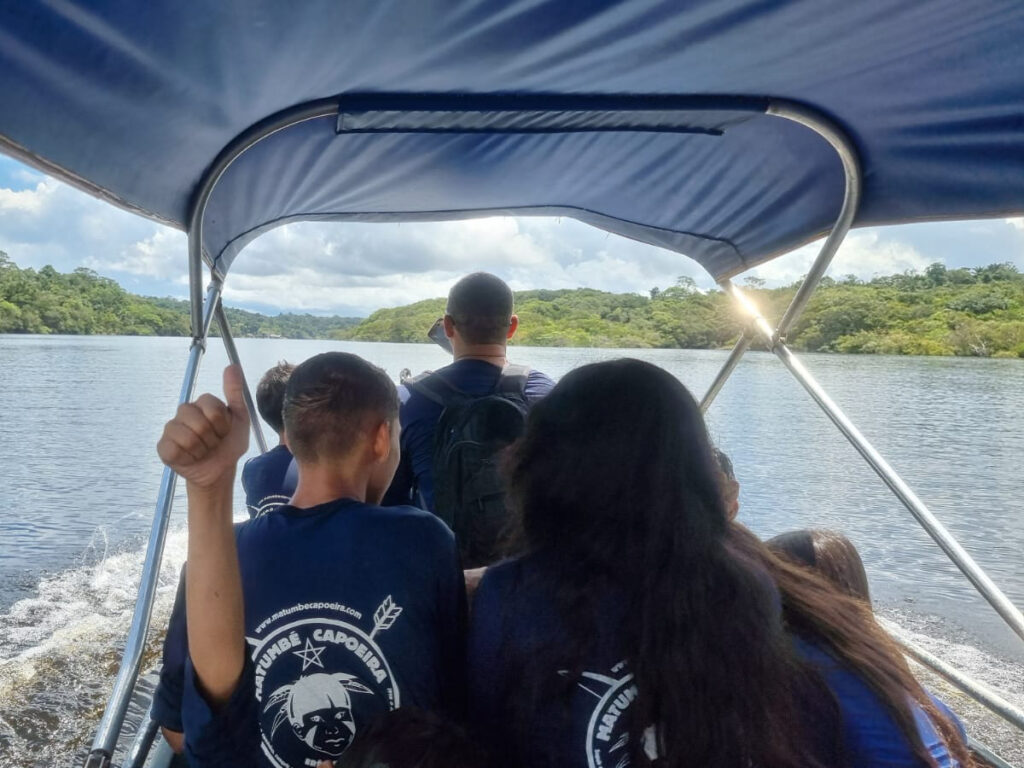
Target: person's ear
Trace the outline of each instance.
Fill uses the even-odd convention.
[[[443,326],[446,337],[450,339],[454,337],[455,333],[455,327],[454,322],[451,316],[446,313],[443,318]]]
[[[391,451],[391,429],[388,421],[382,421],[375,430],[373,441],[373,454],[376,462],[382,463],[388,459]]]
[[[519,322],[517,314],[513,314],[510,319],[509,328],[507,334],[507,339],[511,339],[515,333],[518,327]]]

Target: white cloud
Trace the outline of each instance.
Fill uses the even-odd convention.
[[[99,271],[111,270],[124,273],[171,280],[178,283],[187,282],[187,239],[183,232],[164,227],[157,227],[152,235],[123,247],[114,258],[90,258],[86,260],[86,265]]]
[[[701,268],[681,255],[619,237],[569,219],[491,217],[462,221],[401,224],[357,224],[298,223],[275,229],[254,242],[239,255],[225,286],[225,297],[230,301],[312,311],[338,311],[363,314],[380,308],[443,295],[457,278],[471,270],[486,270],[501,275],[514,289],[591,287],[612,291],[646,292],[652,287],[670,285],[680,273],[698,277]]]
[[[869,279],[875,276],[897,273],[909,270],[923,270],[935,259],[926,257],[910,243],[885,235],[885,230],[859,230],[848,235],[838,251],[827,274],[836,277],[852,274],[861,279]],[[770,285],[787,285],[799,280],[810,268],[821,247],[822,241],[816,241],[791,253],[755,268],[744,274],[762,278]]]
[[[1015,228],[1019,230],[1024,231],[1024,217],[1018,217],[1014,218],[1010,218],[1006,219],[1006,222]]]

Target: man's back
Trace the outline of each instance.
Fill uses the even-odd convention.
[[[403,385],[399,390],[401,405],[400,418],[402,427],[401,438],[402,459],[393,481],[384,499],[383,504],[416,504],[430,510],[435,509],[433,457],[437,424],[443,410],[442,406],[421,393]],[[494,390],[503,369],[484,360],[465,358],[438,370],[434,373],[465,394],[483,396]],[[523,393],[528,405],[544,397],[555,384],[551,379],[539,371],[531,370]]]
[[[245,630],[251,658],[244,681],[251,699],[228,718],[259,718],[263,752],[276,764],[303,766],[304,761],[333,759],[340,755],[357,732],[378,715],[404,704],[450,712],[461,708],[464,587],[451,533],[433,515],[411,508],[382,508],[344,499],[307,509],[286,506],[238,528],[237,541],[245,607]],[[205,734],[188,733],[190,748],[206,751]],[[204,709],[187,695],[185,726],[189,731],[189,709]]]

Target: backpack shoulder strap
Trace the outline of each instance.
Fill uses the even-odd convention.
[[[432,371],[427,371],[403,383],[406,387],[420,394],[435,403],[446,408],[452,401],[467,397],[466,393],[449,382],[440,375]]]
[[[522,397],[525,395],[525,390],[531,370],[528,366],[512,364],[507,364],[503,370],[495,386],[494,393],[500,395],[510,395]]]

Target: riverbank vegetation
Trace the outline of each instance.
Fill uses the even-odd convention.
[[[825,278],[788,338],[797,350],[851,353],[1024,357],[1024,275],[1008,262],[971,269],[948,269],[938,262],[920,273],[911,272],[860,280],[854,277]],[[610,293],[589,289],[520,291],[515,299],[521,327],[513,342],[523,345],[597,347],[723,348],[733,344],[744,324],[730,299],[719,290],[701,292],[688,277],[665,290],[651,289],[647,295]],[[48,266],[39,270],[21,269],[0,251],[0,333],[41,333],[142,335],[188,335],[188,306],[185,301],[135,296],[114,281],[83,267],[65,275]],[[367,341],[428,343],[425,332],[444,311],[443,297],[377,311],[366,319],[290,314],[271,316],[228,307],[226,311],[236,336],[345,339]],[[768,289],[759,279],[747,278],[744,288],[768,318],[779,318],[800,284]]]
[[[188,303],[182,300],[136,296],[126,291],[116,282],[83,267],[62,275],[49,265],[37,270],[18,268],[4,252],[0,250],[0,333],[10,333],[186,336],[190,334]],[[243,337],[330,338],[332,333],[357,324],[361,318],[322,317],[305,314],[284,314],[270,316],[225,306],[226,313],[233,335]]]
[[[861,281],[855,277],[825,278],[788,338],[791,345],[798,350],[850,353],[1024,357],[1024,275],[1008,262],[972,269],[948,269],[937,262],[921,273],[908,272]],[[711,349],[730,346],[737,338],[745,322],[729,297],[719,290],[700,292],[689,278],[683,278],[666,290],[651,289],[649,295],[608,293],[589,289],[519,291],[515,297],[521,327],[513,341],[531,346],[646,347]],[[425,331],[443,312],[445,300],[440,298],[376,312],[357,326],[338,333],[341,338],[371,341],[426,342]],[[745,280],[747,292],[768,318],[779,318],[800,284],[768,289],[759,279]]]

